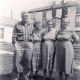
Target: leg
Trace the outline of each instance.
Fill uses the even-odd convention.
[[[62,80],[63,78],[63,72],[59,72],[59,80]]]
[[[24,71],[24,76],[26,80],[29,80],[27,79],[31,78],[32,72],[31,74],[32,70],[32,56],[33,48],[33,44],[31,42],[27,42],[25,53],[24,57],[25,55],[25,59],[27,62],[25,64],[24,69],[23,73]]]
[[[26,49],[26,55],[25,55],[27,59],[28,63],[28,67],[30,70],[31,72],[32,68],[32,59],[33,47],[33,43],[31,42],[27,42]]]
[[[65,74],[65,80],[69,80],[69,74]]]
[[[47,79],[46,78],[46,69],[42,70],[44,71],[44,75],[43,80]]]
[[[19,73],[24,71],[23,70],[23,69],[21,65],[20,64],[21,56],[23,55],[23,51],[21,49],[21,45],[16,42],[14,46],[15,49],[13,57],[13,72],[12,70],[13,73],[12,75],[13,79],[16,75],[17,78],[16,79],[20,78],[19,77]]]
[[[18,73],[16,63],[16,51],[14,51],[13,59],[13,63],[12,74],[12,80],[17,80],[18,78]]]
[[[52,79],[52,71],[50,71],[49,76],[50,80]]]
[[[24,80],[23,73],[19,73],[19,77],[18,80]]]

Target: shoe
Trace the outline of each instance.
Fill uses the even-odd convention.
[[[44,72],[41,70],[40,69],[37,73],[37,76],[44,77]]]
[[[33,78],[33,75],[35,74],[31,73],[29,74],[29,78]]]
[[[18,80],[18,78],[14,79],[12,80]]]

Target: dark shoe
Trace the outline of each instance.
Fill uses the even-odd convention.
[[[27,78],[22,79],[25,80],[29,80],[29,78],[25,77]]]
[[[40,69],[37,73],[37,76],[42,77],[44,77],[44,72],[41,70]]]
[[[21,73],[23,72],[19,73],[19,77],[18,80],[24,80],[23,73]]]
[[[29,75],[31,74],[25,74],[24,76],[24,80],[29,80]]]
[[[65,74],[65,80],[69,80],[70,75],[69,74]]]
[[[17,80],[24,80],[24,78],[20,78]]]
[[[55,80],[54,77],[50,77],[49,80]]]
[[[33,73],[30,73],[29,76],[29,78],[33,78]]]
[[[14,80],[18,80],[18,78],[14,78],[16,79],[11,79]]]

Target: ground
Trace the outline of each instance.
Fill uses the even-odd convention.
[[[13,62],[12,64],[13,58],[13,48],[11,44],[6,42],[1,42],[0,45],[0,80],[13,80],[11,79],[12,73],[11,74],[12,70]],[[75,56],[75,61],[74,66],[77,66],[77,69],[74,69],[74,71],[72,75],[71,73],[70,80],[74,80],[73,79],[74,76],[78,78],[79,79],[74,79],[76,80],[80,80],[80,76],[79,78],[80,74],[80,51],[77,50],[78,46],[75,51],[77,52],[75,53],[78,53],[76,57]],[[53,75],[55,78],[55,80],[58,80],[58,73],[55,72]],[[80,49],[79,48],[79,50],[80,50]],[[76,63],[78,64],[75,64]],[[79,67],[78,68],[78,66],[79,66]]]

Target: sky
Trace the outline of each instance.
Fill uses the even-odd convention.
[[[56,1],[54,0],[0,0],[0,16],[10,17],[9,18],[11,17],[11,10],[12,12],[13,18],[19,20],[20,18],[20,13],[23,11],[28,11],[32,9],[44,6],[51,5],[51,2],[54,1]],[[56,0],[57,2],[60,2],[60,0]]]

